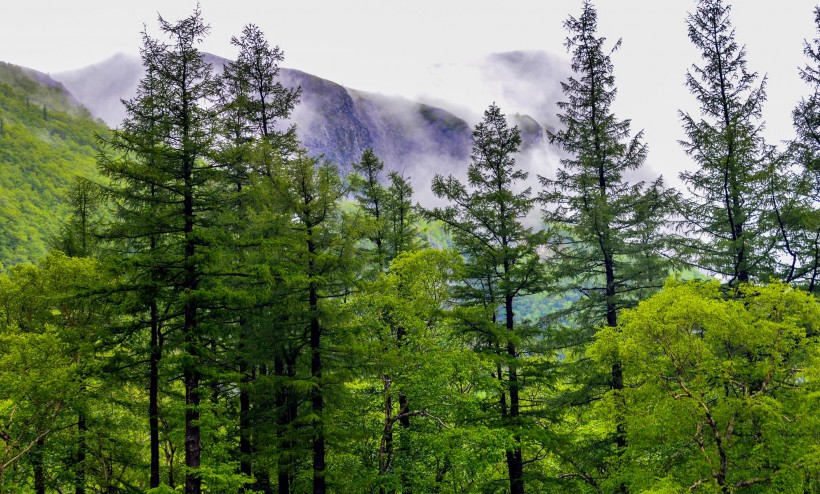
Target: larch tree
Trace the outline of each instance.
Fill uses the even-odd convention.
[[[786,260],[778,273],[784,281],[803,284],[808,291],[816,294],[820,279],[820,195],[820,37],[804,43],[804,53],[808,59],[807,65],[800,70],[801,77],[811,90],[810,95],[802,99],[792,113],[794,127],[797,135],[792,145],[791,155],[796,166],[788,170],[781,170],[771,176],[772,183],[771,194],[775,224],[780,250],[784,252]],[[820,33],[820,8],[815,8],[815,26]]]
[[[162,96],[163,82],[154,65],[164,49],[163,45],[143,32],[142,59],[146,72],[137,89],[136,97],[124,102],[126,116],[120,128],[106,140],[102,140],[98,165],[101,175],[110,179],[113,186],[104,190],[112,208],[112,218],[101,226],[100,232],[105,248],[106,265],[113,279],[122,284],[117,291],[121,296],[115,297],[123,315],[128,314],[121,327],[116,322],[110,327],[112,346],[123,342],[126,336],[144,328],[150,331],[147,368],[150,466],[149,487],[155,488],[160,486],[160,369],[165,339],[172,326],[170,316],[178,311],[173,291],[168,289],[170,272],[166,267],[167,248],[173,243],[174,221],[176,217],[170,190],[164,184],[171,178],[165,168],[162,148],[164,144],[164,116],[166,109]],[[142,358],[138,355],[143,349],[139,347],[113,353],[117,358],[128,361]]]
[[[327,420],[328,394],[334,383],[333,350],[335,334],[339,327],[339,306],[350,291],[354,279],[358,273],[358,246],[362,236],[359,220],[340,209],[340,200],[349,193],[335,167],[326,162],[322,163],[300,152],[292,159],[280,159],[264,176],[258,190],[259,208],[265,212],[259,227],[266,225],[278,228],[278,234],[269,238],[269,271],[281,287],[286,319],[280,325],[291,329],[282,332],[296,349],[292,362],[279,362],[291,368],[277,370],[278,378],[288,381],[287,390],[297,395],[284,396],[294,406],[283,425],[290,427],[292,422],[299,421],[301,430],[292,430],[283,435],[289,450],[281,453],[293,455],[301,448],[309,444],[312,492],[318,494],[328,493],[328,441],[330,425]],[[291,483],[295,462],[292,456],[280,464],[279,492],[286,492],[283,488],[294,489]],[[286,408],[291,405],[284,401],[275,405]],[[306,405],[304,410],[299,407],[300,402]]]
[[[289,157],[297,150],[298,144],[294,125],[281,128],[299,100],[300,88],[288,89],[278,80],[280,64],[285,56],[278,46],[271,47],[264,34],[256,25],[250,24],[245,26],[240,37],[233,37],[230,42],[240,50],[236,58],[226,64],[221,79],[221,117],[223,137],[218,160],[235,188],[233,209],[233,229],[238,240],[227,257],[235,266],[235,272],[248,274],[235,282],[231,288],[234,300],[233,309],[237,314],[238,336],[234,351],[239,379],[239,431],[240,471],[247,477],[256,478],[256,488],[262,488],[269,484],[267,472],[264,468],[254,468],[253,461],[255,448],[253,434],[257,404],[252,401],[252,389],[260,371],[267,372],[265,364],[269,359],[258,351],[250,351],[251,341],[275,337],[269,329],[276,326],[261,316],[261,312],[270,312],[271,298],[266,298],[268,291],[256,289],[265,282],[257,276],[260,244],[258,237],[250,232],[254,222],[249,221],[253,200],[247,193],[261,175],[267,173],[271,163],[282,157]],[[281,354],[276,353],[273,369],[283,368]]]
[[[380,272],[386,270],[390,260],[387,256],[386,249],[386,210],[387,191],[380,180],[380,176],[384,169],[384,163],[379,159],[371,148],[366,148],[359,163],[352,163],[352,168],[355,173],[350,175],[349,179],[354,196],[359,206],[372,223],[372,232],[368,237],[373,244],[374,267]]]
[[[175,23],[159,18],[160,30],[170,39],[167,44],[145,34],[142,55],[146,73],[136,98],[126,104],[127,114],[123,128],[106,141],[99,163],[102,174],[110,180],[109,193],[115,204],[114,218],[107,234],[117,245],[126,263],[125,272],[140,293],[138,297],[150,310],[149,320],[152,331],[152,367],[162,339],[173,331],[181,355],[180,370],[185,397],[185,493],[198,494],[202,489],[201,464],[202,441],[201,424],[201,383],[212,320],[220,312],[212,309],[218,304],[208,292],[208,284],[215,272],[214,253],[226,240],[220,214],[230,201],[225,175],[211,160],[214,141],[212,104],[218,96],[218,83],[197,47],[209,30],[197,9],[192,15]],[[156,460],[152,460],[151,484],[156,483]],[[158,329],[159,324],[169,327],[164,334]],[[150,414],[158,413],[152,402]]]
[[[489,343],[498,350],[498,378],[500,390],[498,401],[501,421],[512,437],[505,452],[510,489],[513,494],[523,494],[525,486],[522,444],[521,390],[522,346],[526,340],[526,325],[516,318],[514,302],[517,298],[539,290],[543,284],[542,265],[537,249],[543,242],[542,235],[525,226],[523,220],[536,204],[529,188],[519,190],[528,173],[516,168],[515,157],[521,143],[520,130],[516,127],[510,128],[499,107],[493,104],[484,113],[484,118],[473,130],[472,159],[467,172],[467,186],[452,176],[435,175],[431,186],[434,194],[449,201],[451,205],[426,211],[428,218],[443,222],[452,234],[454,245],[465,255],[466,277],[461,292],[461,303],[486,310]]]
[[[668,263],[664,259],[666,240],[661,230],[674,200],[674,194],[665,189],[661,177],[649,184],[629,181],[629,173],[643,166],[648,153],[640,132],[631,136],[629,120],[618,120],[611,108],[617,93],[610,54],[620,46],[619,39],[608,52],[605,47],[606,39],[597,35],[598,19],[596,10],[590,2],[585,2],[581,16],[568,18],[564,25],[569,33],[565,46],[572,55],[572,75],[562,86],[566,100],[559,102],[561,130],[548,133],[549,139],[567,153],[553,179],[540,177],[544,190],[540,196],[548,228],[552,273],[560,281],[561,290],[571,290],[580,294],[580,299],[552,316],[555,325],[568,317],[574,322],[563,343],[581,354],[599,326],[616,327],[620,310],[635,304],[640,297],[661,287],[669,271]],[[576,473],[594,484],[613,473],[603,463],[614,451],[593,442],[586,451],[569,453]],[[577,393],[570,393],[565,397],[573,405],[589,404],[603,382],[614,393],[617,407],[618,394],[623,390],[623,370],[618,362],[614,362],[607,377],[594,375],[576,376],[582,382]],[[623,416],[610,417],[614,426],[610,440],[616,455],[620,455],[626,446]],[[587,372],[589,366],[582,360],[574,362],[578,372]]]
[[[370,224],[368,239],[373,243],[371,255],[377,279],[362,289],[367,290],[378,290],[382,275],[390,270],[392,262],[398,255],[420,247],[421,243],[416,224],[417,217],[412,206],[412,187],[409,182],[394,171],[389,173],[389,187],[382,184],[381,173],[384,169],[384,165],[370,148],[364,151],[360,162],[352,165],[355,174],[349,176],[351,187],[359,206]],[[401,369],[383,369],[380,376],[383,386],[382,392],[384,401],[383,412],[385,416],[383,435],[380,447],[380,476],[386,476],[394,463],[410,463],[405,457],[393,462],[395,457],[406,456],[409,450],[411,413],[407,395],[400,391],[396,394],[395,388],[401,388],[404,384],[395,372],[402,373]],[[406,345],[406,328],[404,322],[381,313],[392,337],[386,352],[403,353]],[[393,455],[394,425],[397,420],[403,431],[397,454]],[[410,494],[412,490],[408,476],[402,473],[402,492]],[[398,413],[393,409],[397,401]],[[386,492],[384,487],[380,487],[380,492]]]
[[[698,165],[697,170],[680,173],[681,178],[687,186],[691,197],[682,209],[683,219],[682,225],[686,238],[682,243],[683,251],[688,252],[694,266],[722,277],[731,286],[759,279],[771,266],[772,237],[767,229],[765,214],[770,208],[767,191],[769,166],[773,158],[771,149],[766,147],[762,137],[761,108],[766,99],[765,78],[758,84],[758,74],[747,70],[745,48],[737,44],[730,18],[730,7],[721,0],[699,0],[694,13],[687,17],[689,39],[701,53],[703,65],[693,65],[686,77],[686,85],[695,96],[700,106],[700,118],[681,111],[680,115],[687,138],[680,143]]]

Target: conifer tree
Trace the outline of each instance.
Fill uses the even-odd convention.
[[[421,247],[416,224],[416,216],[412,206],[412,185],[393,170],[388,174],[390,185],[386,187],[382,185],[380,175],[385,166],[370,148],[364,151],[361,161],[352,165],[356,174],[350,176],[351,187],[362,211],[371,223],[369,238],[374,246],[372,253],[375,263],[377,277],[388,271],[393,260],[400,254]],[[403,385],[390,370],[380,376],[383,386],[385,423],[381,446],[380,475],[384,476],[394,462],[401,463],[399,456],[405,456],[409,448],[409,433],[411,418],[410,405],[406,394],[398,391],[398,399],[394,401],[395,388]],[[395,336],[391,350],[396,349],[401,352],[406,343],[406,329],[401,322],[385,314],[386,323],[390,330],[390,334]],[[398,451],[394,458],[393,436],[394,416],[403,429]],[[408,494],[412,492],[408,475],[402,471],[402,491]],[[376,285],[363,286],[363,290],[374,289]],[[397,414],[393,406],[397,401],[399,410]]]
[[[301,89],[286,88],[278,79],[280,69],[279,65],[284,59],[284,54],[278,46],[271,47],[261,30],[255,24],[249,24],[244,27],[241,37],[232,37],[231,43],[240,49],[236,60],[227,63],[222,77],[228,105],[228,113],[232,114],[235,124],[231,133],[237,140],[250,139],[259,136],[271,142],[274,149],[285,154],[293,153],[297,150],[294,124],[282,130],[277,127],[282,121],[288,118],[299,100]]]
[[[384,169],[384,164],[375,154],[370,147],[364,150],[360,163],[352,163],[353,172],[357,173],[350,176],[351,188],[360,207],[366,216],[372,220],[373,230],[369,237],[374,246],[374,258],[376,266],[380,272],[386,270],[390,260],[386,252],[386,223],[385,212],[387,196],[386,188],[380,182],[380,175]]]
[[[701,118],[680,112],[687,139],[681,142],[687,154],[693,158],[699,167],[696,171],[681,173],[681,178],[687,185],[691,196],[683,209],[683,226],[686,236],[683,246],[693,260],[695,266],[721,276],[732,286],[760,278],[771,265],[770,251],[772,241],[766,226],[765,213],[769,207],[767,191],[770,151],[763,142],[761,116],[762,106],[766,99],[765,78],[758,84],[758,74],[747,70],[745,48],[736,43],[729,15],[731,8],[721,0],[700,0],[694,13],[687,17],[689,39],[701,53],[703,65],[693,65],[686,78],[686,85],[699,101]]]
[[[517,320],[513,304],[516,298],[537,291],[543,282],[540,259],[537,250],[542,243],[542,235],[524,226],[523,220],[535,204],[529,188],[519,192],[515,188],[529,175],[515,167],[515,156],[522,141],[518,127],[510,128],[499,107],[493,104],[484,113],[484,119],[473,130],[472,161],[468,168],[466,186],[454,177],[435,176],[432,185],[434,194],[450,201],[451,205],[426,211],[429,218],[442,221],[452,233],[455,246],[464,254],[467,274],[460,298],[467,306],[486,307],[491,343],[499,353],[498,378],[501,389],[498,401],[502,422],[513,438],[505,452],[510,490],[514,494],[523,494],[525,485],[523,469],[525,463],[522,450],[521,352],[526,336],[522,322]]]
[[[240,37],[233,37],[231,43],[240,49],[237,58],[227,64],[221,78],[222,88],[220,101],[223,138],[217,159],[228,175],[235,188],[233,211],[233,231],[238,241],[228,256],[239,273],[257,273],[260,266],[254,265],[260,258],[258,237],[248,230],[254,227],[249,220],[250,208],[254,207],[253,200],[247,193],[259,176],[269,172],[271,164],[279,159],[291,157],[298,147],[294,124],[281,130],[282,121],[288,118],[299,99],[300,89],[286,89],[278,79],[279,64],[285,58],[278,46],[272,48],[259,28],[252,24],[245,26]],[[238,315],[238,335],[235,351],[239,376],[239,430],[240,470],[245,476],[256,478],[256,487],[262,488],[269,483],[266,471],[253,465],[255,447],[253,433],[257,404],[252,401],[252,389],[259,372],[267,372],[268,355],[250,349],[253,339],[269,338],[273,336],[268,330],[276,325],[260,315],[265,312],[270,319],[279,320],[271,311],[271,306],[275,304],[264,291],[255,290],[262,281],[257,276],[249,276],[235,281],[232,290]],[[284,356],[277,352],[274,358],[273,369],[284,369]]]
[[[780,278],[788,282],[802,283],[811,293],[816,293],[820,280],[820,196],[820,38],[814,38],[812,42],[804,41],[804,53],[809,61],[800,71],[801,78],[811,88],[811,94],[800,101],[792,113],[794,126],[797,136],[792,145],[791,155],[797,167],[793,169],[784,170],[785,166],[771,174],[772,186],[771,190],[773,213],[780,250],[785,252],[786,263],[781,267]],[[814,8],[816,30],[820,33],[820,8]]]
[[[376,264],[382,271],[386,271],[390,263],[398,254],[421,246],[416,225],[417,216],[412,205],[413,190],[409,181],[393,170],[387,174],[389,185],[385,186],[382,182],[381,174],[384,170],[384,164],[376,155],[371,148],[364,151],[360,162],[351,164],[355,173],[349,176],[351,188],[358,203],[363,212],[373,223],[372,231],[368,237],[375,247],[374,252]]]
[[[273,363],[273,373],[259,376],[253,395],[259,402],[258,417],[264,416],[268,419],[255,425],[255,432],[262,437],[270,437],[269,443],[261,445],[254,457],[264,456],[273,460],[277,473],[277,493],[293,492],[300,478],[305,479],[304,465],[309,465],[313,493],[327,492],[332,483],[328,478],[328,434],[330,430],[326,408],[332,404],[326,397],[338,379],[333,376],[336,332],[340,325],[339,306],[350,291],[362,257],[357,249],[363,232],[355,215],[345,214],[340,207],[340,201],[348,192],[335,168],[328,163],[309,157],[302,151],[289,158],[276,154],[275,159],[267,161],[252,189],[253,207],[252,222],[256,240],[259,244],[257,268],[262,276],[261,301],[267,300],[264,309],[253,315],[253,325],[263,337],[254,345],[264,345],[259,362]]]
[[[606,38],[597,35],[597,11],[590,2],[585,2],[580,18],[569,17],[564,26],[570,33],[565,45],[572,54],[572,75],[562,86],[566,100],[558,103],[563,130],[548,133],[551,142],[560,146],[569,156],[563,159],[554,179],[540,178],[545,189],[540,196],[549,230],[553,274],[561,281],[561,290],[569,289],[580,293],[580,299],[550,317],[556,323],[568,316],[575,324],[563,343],[582,351],[599,326],[616,327],[621,309],[635,305],[640,297],[661,287],[670,267],[663,262],[665,243],[660,230],[669,214],[673,195],[664,189],[661,177],[649,184],[628,182],[627,174],[643,165],[648,153],[640,132],[631,136],[629,120],[619,120],[610,110],[616,95],[615,81],[610,54],[620,46],[619,39],[608,53],[605,47]],[[567,400],[576,405],[590,402],[590,396],[600,394],[600,383],[605,383],[617,396],[623,388],[623,369],[616,361],[609,370],[609,377],[588,374],[589,366],[581,364],[575,369],[580,386],[579,392]],[[591,482],[602,482],[601,475],[613,475],[603,464],[612,453],[610,448],[597,444],[591,448],[564,454],[574,457],[573,468]],[[610,417],[612,426],[610,441],[619,456],[626,445],[623,417]],[[581,445],[585,442],[576,437],[572,444]]]
[[[386,231],[385,240],[388,259],[392,260],[401,253],[423,248],[425,244],[421,238],[418,227],[418,213],[412,203],[413,189],[409,179],[404,177],[395,171],[389,171],[388,176],[389,183],[385,203],[385,211]]]
[[[68,194],[68,201],[71,209],[69,218],[61,226],[60,231],[51,241],[52,247],[57,248],[71,257],[92,257],[96,254],[100,223],[102,219],[102,211],[103,199],[100,186],[87,179],[77,178]]]
[[[159,17],[160,28],[170,41],[168,45],[145,34],[142,55],[146,73],[136,98],[128,103],[126,122],[105,145],[100,161],[101,172],[112,182],[109,192],[115,203],[115,218],[107,233],[125,259],[125,273],[138,294],[137,304],[150,309],[152,367],[156,362],[156,351],[162,347],[157,340],[165,337],[158,326],[163,325],[176,332],[178,349],[184,355],[180,370],[185,391],[185,435],[186,493],[201,493],[201,382],[210,319],[217,313],[204,305],[213,261],[212,253],[224,240],[220,214],[224,207],[228,191],[223,175],[210,159],[213,147],[213,113],[209,103],[216,98],[218,88],[210,67],[196,47],[208,30],[197,10],[189,17],[173,24]],[[151,484],[157,481],[153,450]],[[157,409],[151,403],[152,430]]]
[[[126,295],[116,299],[122,314],[132,315],[136,328],[126,322],[122,328],[112,323],[110,330],[114,341],[121,340],[120,335],[128,335],[146,327],[150,331],[148,352],[149,486],[155,488],[160,486],[160,367],[165,339],[172,326],[169,314],[176,313],[177,301],[170,291],[162,288],[169,284],[170,271],[165,268],[166,247],[172,243],[173,220],[177,216],[172,204],[170,191],[162,185],[170,178],[163,167],[162,147],[164,142],[163,118],[167,108],[161,92],[164,84],[157,71],[156,60],[161,57],[165,46],[143,32],[142,60],[146,73],[138,85],[136,98],[124,102],[126,116],[120,128],[111,135],[110,140],[101,140],[102,148],[98,165],[102,175],[110,178],[113,186],[106,188],[105,193],[112,206],[112,221],[102,227],[101,235],[106,245],[105,255],[112,278],[122,283],[118,293]],[[131,354],[128,359],[139,359],[140,347],[126,350],[114,355]]]

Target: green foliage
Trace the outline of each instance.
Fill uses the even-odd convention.
[[[563,129],[548,133],[550,140],[568,153],[554,179],[540,178],[545,190],[540,195],[548,225],[550,272],[558,281],[554,287],[555,298],[577,293],[576,298],[547,314],[544,320],[554,330],[549,333],[550,343],[569,354],[559,370],[573,384],[558,401],[562,405],[567,402],[576,408],[566,419],[585,423],[583,427],[562,426],[557,432],[568,435],[555,446],[564,470],[592,485],[605,483],[616,477],[619,456],[623,454],[625,443],[622,412],[617,405],[608,409],[590,406],[604,395],[611,400],[623,390],[622,369],[616,359],[608,369],[591,370],[584,360],[579,358],[600,325],[616,327],[622,310],[659,289],[671,266],[664,256],[668,241],[662,230],[671,213],[676,194],[665,189],[660,178],[649,184],[628,182],[626,174],[643,166],[647,153],[641,131],[631,137],[630,120],[619,120],[612,112],[616,91],[611,55],[620,45],[619,39],[611,50],[605,48],[606,39],[599,36],[597,12],[591,2],[585,2],[580,17],[570,17],[564,24],[569,33],[565,45],[572,55],[573,76],[561,84],[566,100],[558,102]],[[616,482],[614,489],[623,490]]]
[[[65,198],[77,177],[95,178],[96,135],[106,135],[107,129],[99,123],[92,120],[88,113],[70,102],[66,93],[59,87],[48,87],[37,81],[32,74],[16,66],[0,63],[0,119],[3,123],[0,135],[0,224],[4,235],[0,236],[0,257],[4,264],[13,264],[38,258],[46,254],[48,238],[57,231],[59,223],[69,210]],[[48,119],[43,119],[42,104],[49,109]]]
[[[565,46],[572,52],[572,67],[575,75],[562,84],[566,100],[559,103],[560,118],[565,128],[549,135],[551,141],[571,155],[563,160],[554,180],[540,177],[545,190],[540,196],[549,230],[553,273],[564,282],[559,290],[576,290],[583,295],[572,309],[582,330],[588,331],[605,321],[610,325],[617,323],[617,310],[630,306],[663,283],[669,268],[663,256],[668,243],[661,230],[671,213],[675,194],[664,189],[661,178],[648,185],[642,182],[629,183],[624,175],[643,166],[647,153],[646,145],[642,141],[642,131],[630,138],[630,120],[618,120],[611,110],[616,93],[612,62],[604,46],[606,39],[597,35],[597,11],[587,2],[580,18],[570,17],[565,25],[570,34]],[[611,51],[619,48],[619,40]]]
[[[686,84],[700,104],[700,118],[680,112],[687,140],[682,142],[684,149],[700,166],[697,170],[680,174],[691,193],[682,210],[687,235],[683,240],[684,249],[694,261],[694,265],[723,277],[731,284],[743,283],[752,280],[764,281],[772,263],[771,240],[765,218],[771,207],[768,201],[769,165],[774,160],[773,151],[765,145],[761,133],[761,111],[766,98],[765,79],[757,85],[757,73],[747,71],[745,50],[737,44],[729,16],[731,8],[721,0],[700,0],[694,13],[687,17],[689,38],[701,54],[703,65],[695,65],[687,75]]]
[[[374,247],[374,265],[381,270],[385,270],[390,261],[403,252],[421,247],[417,222],[419,218],[412,204],[413,189],[408,180],[392,170],[388,175],[390,184],[386,186],[381,183],[380,175],[385,167],[371,149],[366,149],[360,162],[351,165],[356,173],[347,176],[359,207],[372,223],[372,231],[368,236]]]
[[[566,152],[555,180],[543,179],[538,199],[521,185],[528,175],[515,166],[522,135],[493,104],[475,128],[467,181],[436,175],[432,191],[449,203],[416,216],[409,179],[392,172],[383,180],[384,165],[370,149],[345,179],[326,161],[301,151],[294,128],[283,126],[301,94],[276,82],[282,54],[251,24],[233,41],[240,53],[218,78],[195,47],[208,30],[198,12],[174,24],[159,18],[166,42],[143,34],[145,75],[119,129],[106,134],[42,75],[0,64],[0,187],[27,186],[0,199],[0,257],[11,267],[0,273],[0,489],[4,492],[283,492],[460,493],[529,492],[819,492],[820,307],[812,296],[817,280],[817,110],[809,97],[794,110],[797,138],[787,154],[777,155],[758,136],[763,89],[746,70],[743,50],[735,45],[726,8],[717,0],[701,0],[690,20],[690,36],[707,61],[687,79],[702,105],[703,120],[683,114],[688,150],[702,168],[685,176],[695,198],[684,207],[693,263],[726,277],[730,288],[689,269],[656,293],[668,271],[668,211],[678,198],[660,183],[630,183],[625,177],[643,164],[646,146],[611,110],[616,95],[612,63],[591,2],[567,22],[574,75],[563,84],[562,127],[548,136]],[[20,235],[19,224],[67,215],[59,230]],[[806,44],[805,82],[817,85],[818,45]],[[95,185],[85,159],[95,153],[94,131],[101,133],[98,165],[106,185]],[[535,231],[524,224],[539,199],[546,210],[547,232]],[[54,251],[34,265],[15,261],[44,250],[39,239],[50,238]],[[741,282],[770,275],[783,281],[760,286]],[[452,132],[464,124],[450,118],[442,130]]]
[[[530,189],[517,191],[519,182],[526,180],[528,174],[515,167],[515,157],[521,143],[520,130],[516,127],[509,128],[506,119],[494,103],[485,111],[483,121],[476,126],[473,135],[472,159],[467,171],[467,187],[453,177],[434,176],[432,190],[436,196],[447,199],[451,204],[442,208],[435,208],[426,212],[427,217],[443,222],[453,236],[454,245],[465,258],[463,281],[457,290],[457,296],[464,309],[464,325],[473,335],[477,349],[495,353],[499,386],[499,404],[500,426],[506,429],[510,439],[505,445],[510,490],[515,494],[524,492],[522,421],[521,415],[522,397],[526,407],[529,396],[520,393],[523,386],[519,379],[523,366],[531,360],[523,356],[532,337],[531,327],[515,317],[514,302],[519,297],[540,291],[544,286],[543,266],[537,249],[543,244],[543,234],[523,226],[523,220],[535,204]]]
[[[816,365],[820,356],[816,330],[820,315],[820,305],[812,296],[779,283],[766,286],[740,285],[737,297],[726,298],[717,281],[668,282],[663,291],[625,314],[619,328],[603,328],[589,354],[603,366],[617,359],[623,363],[627,383],[625,397],[629,451],[623,474],[634,490],[659,489],[661,485],[689,487],[712,485],[717,490],[745,488],[744,492],[768,492],[774,488],[790,492],[808,492],[818,488],[813,446],[819,425],[811,405],[817,394]]]
[[[804,53],[809,60],[806,66],[800,70],[800,75],[811,91],[810,96],[802,99],[792,113],[796,137],[791,147],[791,158],[797,166],[787,168],[780,163],[778,173],[771,172],[772,221],[775,226],[778,245],[785,258],[777,273],[785,280],[802,282],[810,292],[817,293],[820,273],[820,188],[820,100],[818,94],[820,87],[820,38],[816,38],[811,42],[804,42]],[[820,32],[820,9],[815,8],[815,28]]]

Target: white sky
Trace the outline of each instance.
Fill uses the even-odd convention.
[[[354,88],[413,97],[421,95],[454,99],[471,106],[477,116],[495,97],[472,88],[470,70],[458,71],[459,65],[491,52],[536,49],[566,56],[562,42],[566,35],[562,25],[568,14],[579,16],[582,0],[299,0],[200,0],[204,18],[213,28],[202,49],[229,58],[236,54],[229,42],[231,36],[239,34],[244,23],[259,24],[271,43],[279,45],[286,54],[285,66],[297,68]],[[666,175],[691,165],[675,141],[682,138],[677,112],[681,107],[696,111],[693,98],[683,86],[685,70],[700,60],[686,35],[685,16],[695,2],[676,0],[598,0],[599,33],[612,41],[623,37],[623,47],[613,56],[618,94],[615,110],[618,117],[633,119],[633,131],[643,128],[650,148],[649,166]],[[118,52],[137,53],[144,23],[155,34],[157,12],[170,21],[187,16],[196,4],[195,0],[0,0],[0,60],[52,73],[93,64]],[[815,37],[812,2],[805,0],[735,0],[732,17],[738,42],[747,46],[749,69],[768,75],[768,102],[764,109],[769,141],[776,142],[791,137],[790,111],[807,90],[799,79],[796,69],[805,63],[802,53],[802,39]],[[438,63],[455,64],[445,81],[433,76],[430,67]]]

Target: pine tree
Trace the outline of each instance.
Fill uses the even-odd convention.
[[[384,164],[376,155],[371,148],[364,151],[360,162],[351,164],[355,174],[349,175],[350,186],[361,210],[372,223],[372,231],[368,237],[375,247],[373,253],[377,267],[382,271],[386,271],[391,261],[400,253],[421,247],[418,231],[416,224],[417,216],[412,204],[413,189],[409,181],[393,170],[388,173],[388,186],[383,185],[381,175],[384,170]]]
[[[551,316],[554,325],[568,317],[575,323],[562,343],[582,352],[599,326],[616,327],[621,309],[635,305],[640,297],[661,287],[669,271],[663,260],[665,245],[660,229],[669,213],[673,195],[664,189],[661,178],[649,184],[628,182],[626,175],[644,164],[648,152],[640,131],[631,137],[630,120],[619,120],[610,110],[616,95],[611,55],[621,44],[619,39],[608,54],[605,50],[606,38],[597,36],[597,13],[591,2],[585,2],[580,18],[569,17],[564,26],[570,33],[564,45],[572,54],[572,75],[562,86],[566,100],[558,103],[563,113],[558,115],[564,129],[548,134],[550,141],[565,150],[569,157],[562,159],[555,179],[539,178],[545,189],[540,196],[549,230],[552,273],[560,282],[561,290],[569,289],[580,294],[578,301]],[[590,403],[590,395],[600,394],[599,383],[605,383],[617,396],[623,388],[623,370],[617,362],[609,369],[609,376],[579,375],[580,392],[568,400],[577,404]],[[614,474],[604,467],[605,457],[613,454],[610,449],[597,445],[589,451],[567,453],[575,459],[573,469],[583,468],[583,477],[595,482],[601,482],[600,474]],[[622,417],[611,417],[615,429],[611,441],[617,454],[621,454],[626,445]],[[587,373],[589,366],[581,364],[576,372]]]
[[[391,170],[388,174],[388,184],[385,202],[385,215],[386,229],[385,240],[387,257],[390,261],[402,253],[422,248],[426,245],[421,238],[418,227],[418,214],[416,208],[412,205],[413,188],[408,178],[402,176],[397,172]]]
[[[761,110],[766,99],[765,78],[758,86],[756,73],[747,70],[745,49],[737,44],[729,16],[731,8],[720,0],[700,0],[694,13],[687,18],[689,38],[700,51],[704,65],[694,65],[687,74],[686,84],[700,104],[701,120],[680,111],[687,140],[681,142],[686,152],[700,166],[696,171],[681,173],[681,179],[687,184],[691,197],[683,209],[685,238],[683,244],[696,266],[723,277],[730,286],[760,278],[772,264],[770,257],[771,239],[764,220],[768,207],[767,174],[771,157],[761,135]]]
[[[348,193],[336,169],[328,163],[319,164],[316,160],[301,154],[292,160],[283,160],[280,166],[271,170],[268,193],[264,194],[267,206],[283,223],[285,230],[276,241],[280,248],[270,254],[280,258],[270,264],[273,269],[281,270],[281,281],[290,294],[289,322],[303,338],[300,345],[308,353],[304,357],[309,363],[307,400],[310,410],[308,422],[312,461],[313,494],[327,493],[327,445],[326,396],[330,371],[328,357],[331,353],[330,334],[338,323],[334,322],[336,307],[344,294],[350,290],[350,285],[357,271],[356,246],[361,237],[355,219],[339,210],[339,202]]]
[[[71,213],[68,219],[61,227],[60,233],[53,239],[52,245],[70,257],[83,258],[92,258],[96,251],[97,237],[97,228],[100,221],[101,201],[100,186],[86,179],[80,178],[75,181],[70,191],[68,199],[71,209]],[[88,403],[87,390],[84,386],[77,401],[80,405],[77,409],[77,441],[75,461],[75,494],[84,494],[86,486],[86,467],[88,423],[87,411]],[[87,356],[84,352],[77,350],[77,361],[85,360]],[[86,379],[91,376],[82,376]]]
[[[297,151],[297,144],[294,124],[283,130],[278,130],[277,125],[289,117],[299,100],[301,88],[291,89],[287,88],[278,80],[280,63],[284,60],[284,54],[278,46],[271,47],[261,30],[255,25],[249,24],[244,27],[241,37],[232,37],[231,43],[240,49],[236,60],[227,63],[222,77],[228,104],[228,113],[232,115],[234,124],[231,133],[236,140],[251,139],[259,136],[271,142],[273,148],[285,155]]]
[[[528,174],[515,167],[515,156],[522,141],[518,127],[509,128],[502,112],[494,103],[484,113],[484,119],[473,130],[472,160],[467,175],[469,188],[453,177],[435,176],[432,183],[433,194],[451,201],[452,205],[427,211],[428,218],[442,221],[452,233],[454,244],[465,256],[467,278],[461,294],[462,303],[469,306],[486,307],[491,336],[489,342],[499,354],[498,377],[501,387],[499,402],[502,422],[514,439],[505,452],[510,489],[513,494],[524,493],[522,440],[521,433],[521,358],[522,344],[526,338],[521,321],[516,321],[513,302],[519,297],[538,290],[542,284],[541,263],[537,250],[542,243],[542,236],[523,225],[523,219],[532,209],[535,199],[530,197],[530,188],[517,193],[516,186],[527,178]]]
[[[156,61],[163,56],[164,46],[144,32],[141,53],[145,74],[138,86],[136,98],[124,102],[126,117],[121,126],[108,140],[101,140],[102,149],[98,164],[101,174],[109,178],[112,186],[106,188],[106,195],[112,206],[112,221],[103,226],[101,235],[105,243],[105,255],[112,279],[120,281],[119,293],[124,296],[115,298],[123,314],[132,315],[133,327],[127,321],[122,328],[112,323],[110,330],[115,342],[126,339],[120,335],[128,335],[146,327],[149,331],[148,363],[149,487],[155,488],[160,486],[160,367],[166,337],[173,326],[168,315],[177,312],[177,301],[165,287],[169,282],[170,271],[165,266],[166,247],[173,242],[175,212],[170,192],[164,185],[170,178],[163,168],[164,118],[167,108],[162,92],[164,83],[158,74]],[[144,349],[138,347],[115,353],[121,359],[123,353],[130,354],[128,360],[142,358],[137,355]]]
[[[387,196],[387,190],[380,182],[380,176],[384,169],[384,164],[375,154],[371,148],[364,149],[364,151],[360,162],[351,164],[355,174],[350,175],[351,188],[360,207],[366,216],[372,220],[373,230],[369,237],[374,246],[374,263],[379,272],[386,270],[390,260],[386,252],[386,231],[387,227],[385,215]]]
[[[416,216],[412,206],[412,188],[409,182],[392,170],[389,175],[390,186],[382,186],[380,174],[384,169],[384,165],[370,148],[364,151],[361,161],[352,165],[356,173],[349,176],[350,184],[360,208],[371,224],[369,238],[374,247],[372,253],[377,277],[389,271],[392,261],[401,254],[421,247],[416,223]],[[390,370],[380,376],[383,386],[385,424],[380,448],[380,476],[384,476],[394,463],[410,462],[398,456],[407,456],[410,441],[409,436],[411,417],[409,400],[405,393],[398,392],[398,414],[394,410],[395,388],[403,385]],[[385,314],[386,323],[395,339],[392,350],[402,352],[406,342],[406,329],[402,323]],[[394,457],[393,437],[394,418],[396,417],[403,430],[397,453]],[[408,475],[402,471],[402,492],[408,494],[412,492]],[[374,289],[374,284],[363,288]],[[385,492],[382,486],[379,492]],[[373,283],[380,283],[378,278]]]
[[[68,194],[68,202],[71,209],[69,218],[61,226],[59,233],[51,239],[51,246],[65,253],[71,257],[93,257],[97,252],[97,247],[100,225],[102,221],[102,208],[103,202],[102,189],[95,183],[83,178],[77,178]]]

